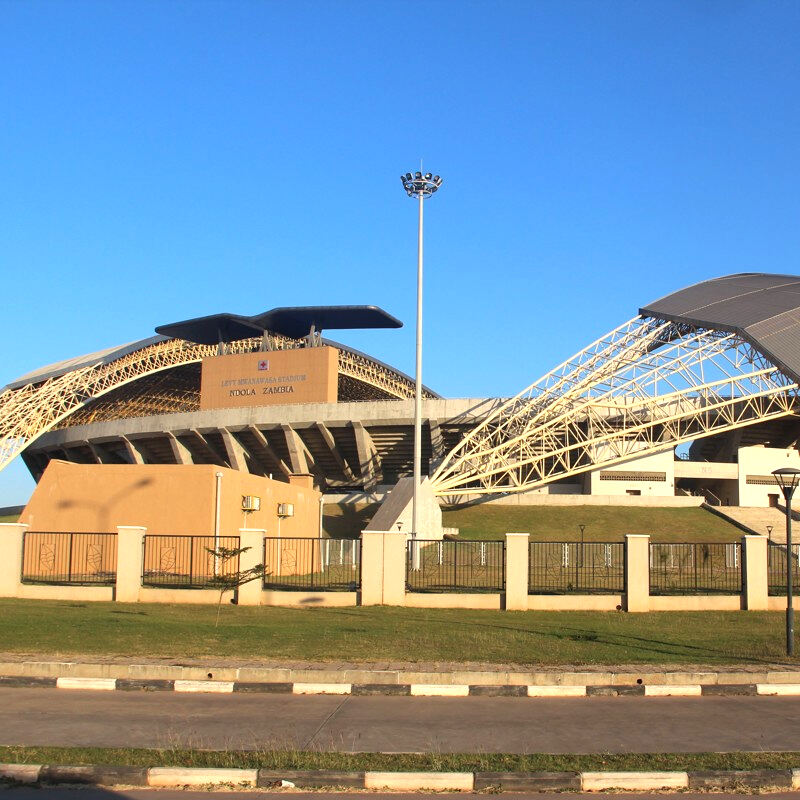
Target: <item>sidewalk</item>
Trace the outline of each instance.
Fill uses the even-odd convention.
[[[478,662],[329,662],[321,663],[298,661],[212,660],[127,659],[120,657],[71,657],[63,660],[25,655],[0,653],[0,676],[40,678],[113,678],[125,680],[198,681],[222,681],[248,683],[399,684],[507,686],[535,685],[556,686],[629,686],[653,684],[666,685],[800,684],[800,667],[777,664],[708,665],[656,665],[652,664],[588,665],[567,665],[544,668],[510,664],[490,664]]]

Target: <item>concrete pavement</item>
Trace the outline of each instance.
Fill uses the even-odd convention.
[[[211,695],[135,692],[98,692],[43,689],[0,689],[0,745],[131,747],[189,747],[211,749],[253,749],[290,747],[351,752],[500,752],[523,753],[672,752],[800,750],[800,697],[715,697],[659,698],[597,697],[579,698],[316,696],[245,694]]]

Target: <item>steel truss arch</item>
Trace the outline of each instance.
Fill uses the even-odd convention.
[[[794,414],[794,400],[799,387],[738,334],[638,316],[591,344],[509,400],[501,403],[445,456],[431,478],[435,493],[445,497],[523,492],[595,469],[673,448],[679,444],[770,419]]]
[[[32,383],[0,393],[0,471],[29,445],[87,403],[136,380],[178,366],[199,362],[218,353],[218,346],[196,344],[178,339],[167,339],[143,347],[110,362],[81,367],[37,383]],[[414,385],[410,379],[360,353],[331,343],[338,348],[339,374],[372,386],[394,398],[405,399],[413,397]],[[263,340],[257,337],[238,341],[224,345],[228,354],[259,351]],[[272,334],[271,345],[278,349],[293,349],[303,346],[302,341]]]

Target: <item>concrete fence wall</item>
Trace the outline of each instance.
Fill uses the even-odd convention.
[[[632,535],[625,536],[625,591],[617,594],[529,594],[530,547],[528,533],[506,533],[505,562],[505,588],[503,592],[469,593],[446,592],[436,593],[406,591],[406,533],[373,531],[362,534],[360,591],[283,591],[264,589],[259,579],[246,584],[238,590],[238,604],[248,605],[312,607],[321,606],[388,605],[409,607],[524,610],[589,610],[641,612],[676,610],[772,610],[785,607],[785,597],[768,597],[767,540],[761,536],[745,535],[741,540],[744,569],[741,594],[652,596],[650,592],[650,536]],[[116,582],[113,586],[44,585],[22,584],[24,524],[0,524],[0,597],[131,602],[182,603],[217,603],[219,595],[215,589],[154,588],[142,586],[144,527],[118,526]],[[265,530],[244,528],[239,531],[241,547],[250,548],[240,556],[240,569],[246,570],[262,562]],[[796,607],[800,609],[800,598],[795,598]]]

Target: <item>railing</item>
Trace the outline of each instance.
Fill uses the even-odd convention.
[[[787,545],[769,542],[768,547],[768,594],[774,596],[785,596],[787,587]],[[792,584],[793,592],[800,592],[800,544],[792,544]]]
[[[529,594],[620,594],[624,592],[625,545],[621,542],[530,542],[529,579]]]
[[[742,593],[742,576],[741,543],[686,543],[666,544],[658,543],[650,545],[650,595],[707,594],[713,593],[730,594]]]
[[[221,536],[216,538],[212,535],[195,536],[189,535],[144,535],[144,537],[142,585],[148,587],[178,588],[182,589],[215,587],[215,577],[236,573],[239,569],[239,558],[235,557],[227,561],[217,558],[208,551],[221,547],[232,550],[239,548],[239,536]]]
[[[360,586],[360,540],[338,539],[267,537],[264,541],[264,562],[266,571],[263,583],[265,589],[297,591],[356,591]]]
[[[406,587],[409,592],[502,592],[505,586],[505,541],[487,541],[449,540],[445,541],[410,539],[407,544],[406,573]]]
[[[117,535],[112,533],[27,532],[23,536],[23,553],[21,577],[22,583],[35,584],[88,585],[114,585],[116,578],[117,552]]]

